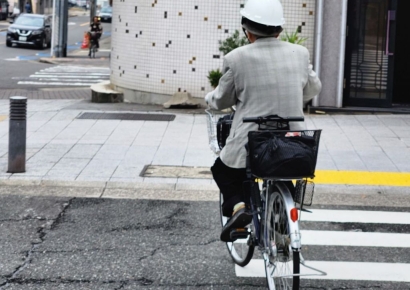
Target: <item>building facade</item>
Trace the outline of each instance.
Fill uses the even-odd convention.
[[[124,92],[125,99],[133,102],[152,103],[165,103],[175,92],[189,92],[193,97],[202,98],[212,89],[207,77],[209,71],[222,68],[223,55],[219,50],[219,41],[223,41],[237,30],[242,34],[240,23],[241,19],[239,12],[246,0],[211,0],[203,1],[183,0],[176,1],[168,0],[139,0],[133,1],[113,0],[113,6],[111,66],[112,70],[111,81],[115,88]],[[299,28],[302,37],[307,37],[305,44],[312,53],[314,44],[315,0],[293,0],[284,2],[286,22],[285,29],[292,32]]]
[[[220,42],[230,36],[237,30],[241,31],[239,10],[244,6],[245,0],[210,0],[204,1],[184,0],[175,1],[169,0],[113,0],[111,82],[115,89],[124,92],[125,99],[131,102],[163,104],[176,92],[188,92],[194,97],[202,99],[212,88],[207,78],[209,71],[222,68],[223,54],[219,50]],[[404,12],[410,1],[398,0],[282,0],[286,17],[285,31],[289,32],[300,31],[300,37],[308,38],[304,43],[310,52],[311,60],[319,74],[323,84],[323,92],[313,100],[313,106],[324,107],[358,106],[379,107],[390,107],[398,104],[403,105],[410,101],[405,94],[400,93],[407,81],[407,59],[404,52],[408,41],[397,36],[404,32],[408,25],[404,20]]]

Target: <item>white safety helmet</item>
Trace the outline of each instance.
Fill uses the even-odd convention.
[[[240,12],[242,16],[254,22],[268,26],[281,26],[285,24],[285,20],[283,12],[283,8],[281,2],[278,0],[248,0],[245,5],[245,6]]]

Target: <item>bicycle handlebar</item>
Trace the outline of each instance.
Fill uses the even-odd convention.
[[[247,117],[243,118],[243,122],[246,123],[251,123],[262,124],[268,122],[284,122],[302,122],[304,121],[304,117],[281,117],[277,115],[269,115],[271,116],[259,117]]]

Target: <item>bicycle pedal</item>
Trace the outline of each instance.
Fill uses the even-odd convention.
[[[231,230],[230,235],[231,240],[234,240],[232,241],[239,239],[246,239],[249,235],[250,234],[247,229],[243,228],[238,228],[240,229],[235,229]]]

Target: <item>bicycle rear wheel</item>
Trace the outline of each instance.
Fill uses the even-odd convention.
[[[248,232],[250,233],[246,239],[239,239],[233,242],[227,242],[226,245],[229,253],[235,264],[243,267],[247,265],[252,258],[254,251],[254,247],[251,242],[252,236],[251,223],[247,228]],[[220,212],[222,228],[226,224],[229,219],[228,217],[223,216],[222,210],[223,198],[222,194],[220,192]]]
[[[300,276],[292,276],[300,274],[300,257],[298,251],[293,251],[290,245],[290,236],[289,221],[287,211],[281,190],[277,187],[274,186],[269,192],[267,210],[267,220],[265,233],[267,233],[266,241],[269,248],[269,253],[264,253],[265,272],[269,289],[282,290],[298,290],[300,283]]]

